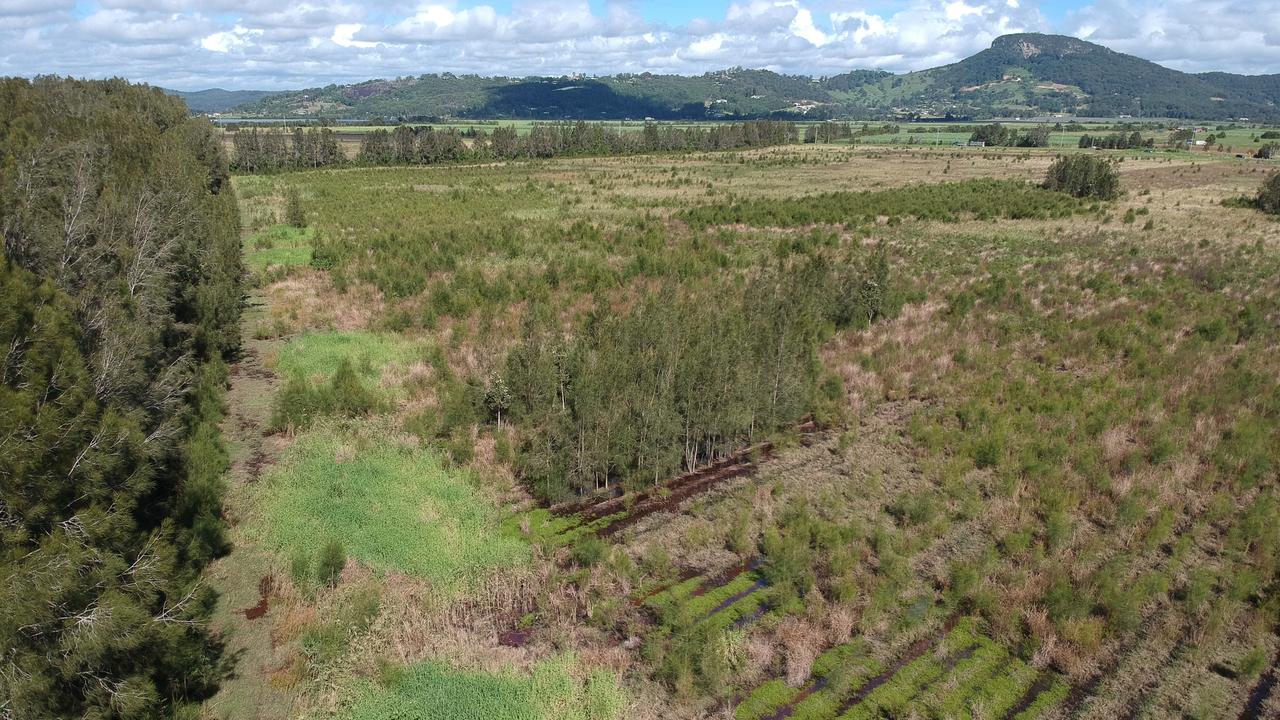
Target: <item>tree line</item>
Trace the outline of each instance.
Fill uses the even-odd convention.
[[[1135,130],[1131,133],[1115,133],[1105,136],[1092,136],[1088,134],[1082,135],[1078,144],[1078,148],[1117,149],[1153,148],[1155,143],[1154,138],[1143,138],[1140,132]]]
[[[86,82],[49,78],[0,80],[0,216],[5,254],[0,273],[0,538],[0,717],[166,717],[212,693],[220,676],[219,646],[204,629],[215,596],[198,581],[204,564],[227,549],[220,502],[227,457],[217,431],[226,372],[223,357],[237,346],[241,288],[238,212],[218,138],[209,123],[189,118],[184,104],[156,90],[119,81]]]
[[[255,127],[248,130],[240,130],[233,135],[234,158],[235,169],[247,172],[268,172],[292,168],[314,168],[344,163],[346,158],[333,131],[327,128],[295,128],[288,135],[270,131],[264,132]]]
[[[1042,125],[1020,133],[999,123],[987,124],[974,129],[970,137],[971,142],[981,141],[990,146],[1031,147],[1049,147],[1050,129],[1046,126]]]
[[[837,141],[884,134],[899,134],[900,126],[893,124],[885,124],[877,126],[872,126],[868,123],[863,123],[856,130],[851,123],[828,121],[807,126],[803,136],[803,142],[807,144],[818,143],[833,143]]]
[[[491,133],[475,128],[466,130],[402,125],[390,130],[379,128],[364,135],[354,162],[365,165],[430,164],[473,161],[672,152],[730,150],[794,143],[798,138],[797,126],[788,122],[763,120],[703,127],[683,127],[649,122],[637,130],[624,130],[593,122],[534,124],[527,134],[520,135],[513,126],[496,127]],[[253,129],[236,133],[233,140],[235,169],[250,172],[264,172],[292,168],[311,168],[348,163],[332,130],[325,128],[296,129],[289,134]]]
[[[823,377],[816,350],[830,329],[866,325],[890,312],[889,267],[882,251],[838,258],[817,252],[756,270],[746,278],[687,289],[672,285],[638,300],[627,313],[600,306],[572,336],[561,333],[553,315],[534,315],[527,321],[522,342],[510,353],[503,373],[490,382],[486,397],[491,414],[508,418],[523,430],[517,466],[534,492],[550,502],[620,484],[632,487],[658,483],[683,470],[691,470],[736,451],[762,437],[793,425],[843,394],[837,377]]]

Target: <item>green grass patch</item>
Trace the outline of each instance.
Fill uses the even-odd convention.
[[[542,662],[528,675],[513,670],[497,673],[472,672],[452,669],[438,662],[422,662],[393,673],[383,687],[364,680],[356,689],[353,700],[340,716],[346,720],[607,720],[620,718],[625,705],[625,696],[614,678],[606,672],[597,672],[582,680],[576,676],[575,661],[570,654]]]
[[[789,687],[782,678],[775,678],[755,688],[735,709],[735,720],[760,720],[773,714],[780,708],[792,700],[799,693],[798,689]]]
[[[465,472],[444,468],[440,458],[430,451],[393,445],[379,438],[384,430],[368,423],[343,426],[323,426],[300,435],[282,463],[259,484],[268,536],[276,547],[291,557],[314,555],[328,539],[340,539],[349,555],[379,570],[395,570],[422,577],[448,588],[462,588],[466,581],[493,569],[520,565],[528,559],[528,544],[499,530],[500,512],[478,492]]]
[[[273,225],[246,239],[246,265],[255,270],[264,270],[272,266],[287,266],[306,265],[311,262],[313,253],[312,243],[314,236],[314,228],[297,228],[287,225]]]
[[[1065,700],[1070,691],[1070,685],[1060,678],[1056,678],[1050,687],[1036,697],[1030,706],[1016,716],[1013,720],[1034,720]]]
[[[328,380],[334,375],[344,359],[349,359],[358,373],[366,378],[376,378],[385,367],[392,364],[406,365],[424,357],[423,348],[419,343],[391,334],[357,331],[328,331],[324,332],[307,332],[289,342],[280,352],[276,362],[276,370],[282,376],[300,375],[311,380]]]

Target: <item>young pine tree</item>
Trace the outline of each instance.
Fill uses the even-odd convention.
[[[305,228],[307,224],[306,215],[299,192],[296,188],[290,188],[286,200],[285,219],[287,224],[297,228]]]

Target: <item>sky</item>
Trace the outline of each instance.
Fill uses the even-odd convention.
[[[864,67],[903,73],[954,62],[989,46],[994,37],[1012,32],[1046,32],[1072,35],[1189,72],[1220,70],[1252,74],[1280,73],[1280,13],[1274,0],[697,0],[261,0],[0,0],[0,75],[56,74],[95,78],[116,76],[182,90],[211,88],[279,90],[437,72],[516,76],[642,72],[693,74],[737,66],[821,77]]]

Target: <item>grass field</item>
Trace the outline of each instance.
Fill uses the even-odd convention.
[[[266,461],[232,485],[237,537],[265,570],[227,574],[230,594],[249,606],[266,574],[268,611],[236,631],[271,639],[244,671],[292,699],[291,716],[675,718],[861,718],[1272,717],[1280,700],[1267,683],[1280,647],[1280,532],[1273,522],[1280,500],[1280,223],[1241,203],[1277,165],[1222,153],[1110,152],[1121,181],[1117,199],[1083,201],[1037,188],[1056,151],[841,144],[674,156],[601,157],[453,167],[351,168],[238,178],[251,265],[280,267],[254,275],[264,303],[246,333],[272,373],[246,373],[233,382],[233,410]],[[788,425],[655,450],[643,440],[702,421],[736,424],[756,407],[731,391],[761,376],[716,371],[769,338],[785,349],[813,303],[841,294],[885,299],[866,319],[819,315],[805,371],[768,377],[803,405]],[[290,375],[331,382],[344,361],[387,398],[350,418],[322,417],[295,435],[257,431],[243,395],[278,395]],[[330,539],[340,539],[350,560],[333,588],[290,579]],[[679,477],[623,477],[638,460],[618,448],[665,454]],[[586,478],[563,504],[545,506],[527,478]],[[775,307],[742,290],[776,274],[804,270]],[[241,679],[210,708],[251,708],[274,697]],[[276,229],[288,191],[298,190],[310,223],[304,232]],[[291,243],[313,249],[306,264],[252,260]],[[610,360],[677,356],[685,342],[698,349],[690,367]],[[857,269],[835,283],[813,269]],[[779,322],[733,323],[780,309]],[[886,275],[861,274],[883,257]],[[723,346],[693,345],[713,333]]]
[[[351,720],[380,720],[393,717],[408,720],[448,720],[464,718],[504,720],[611,720],[619,717],[626,703],[613,677],[599,672],[581,680],[573,675],[577,667],[571,655],[549,659],[535,668],[527,675],[513,672],[487,673],[456,671],[432,662],[424,662],[394,672],[384,688],[368,683],[356,690],[349,709],[339,716]]]
[[[349,360],[361,374],[376,380],[390,365],[403,371],[408,365],[426,360],[426,353],[421,343],[393,334],[362,331],[330,331],[326,332],[306,332],[292,339],[280,349],[276,362],[276,370],[281,376],[301,375],[305,377],[326,380],[332,377],[343,360]]]
[[[528,548],[521,540],[498,533],[499,510],[477,490],[465,472],[445,468],[440,459],[428,451],[396,446],[384,437],[385,430],[372,425],[340,428],[321,427],[300,435],[279,467],[261,480],[262,506],[267,536],[285,557],[314,559],[327,541],[338,540],[351,557],[379,571],[396,571],[424,578],[447,589],[459,589],[497,568],[513,568],[528,561]]]
[[[309,264],[312,258],[314,231],[309,228],[300,229],[284,225],[275,225],[253,235],[248,239],[244,262],[251,270],[264,271],[273,267],[286,267]]]

